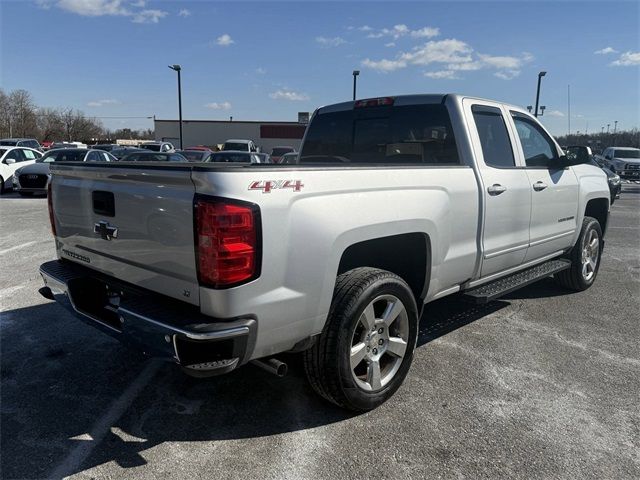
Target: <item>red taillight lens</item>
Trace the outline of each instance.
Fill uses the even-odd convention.
[[[49,216],[50,223],[53,236],[56,236],[55,218],[53,208],[53,204],[52,191],[51,182],[49,181],[47,188],[47,200]]]
[[[197,198],[195,202],[196,238],[196,247],[198,266],[198,277],[200,284],[216,288],[228,287],[249,281],[259,276],[259,211],[257,207],[251,204],[230,202],[224,199],[213,199]]]

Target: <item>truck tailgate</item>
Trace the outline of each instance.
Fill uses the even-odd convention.
[[[52,202],[56,225],[56,247],[60,258],[79,263],[121,280],[199,306],[193,226],[193,209],[194,187],[191,178],[191,168],[183,165],[78,165],[61,164],[52,166]]]

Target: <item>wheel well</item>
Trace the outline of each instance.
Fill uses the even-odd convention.
[[[406,281],[415,296],[417,305],[420,308],[427,291],[431,265],[430,258],[431,249],[429,237],[422,233],[408,233],[363,241],[350,246],[343,253],[338,270],[338,275],[357,267],[373,267],[389,271],[396,274]]]
[[[609,200],[604,198],[599,198],[597,199],[593,199],[588,202],[585,209],[585,216],[592,217],[599,221],[603,234],[606,230],[608,218]]]

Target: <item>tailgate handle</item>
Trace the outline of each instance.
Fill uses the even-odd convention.
[[[115,216],[115,205],[114,196],[112,192],[104,191],[92,191],[93,209],[94,213],[102,216],[113,217]]]

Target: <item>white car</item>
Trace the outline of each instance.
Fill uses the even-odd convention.
[[[229,139],[225,141],[222,150],[225,151],[232,151],[255,152],[259,152],[257,147],[252,140],[240,139]]]
[[[33,163],[42,156],[41,152],[32,148],[22,147],[0,146],[0,195],[5,189],[12,188],[14,172],[19,168]]]

